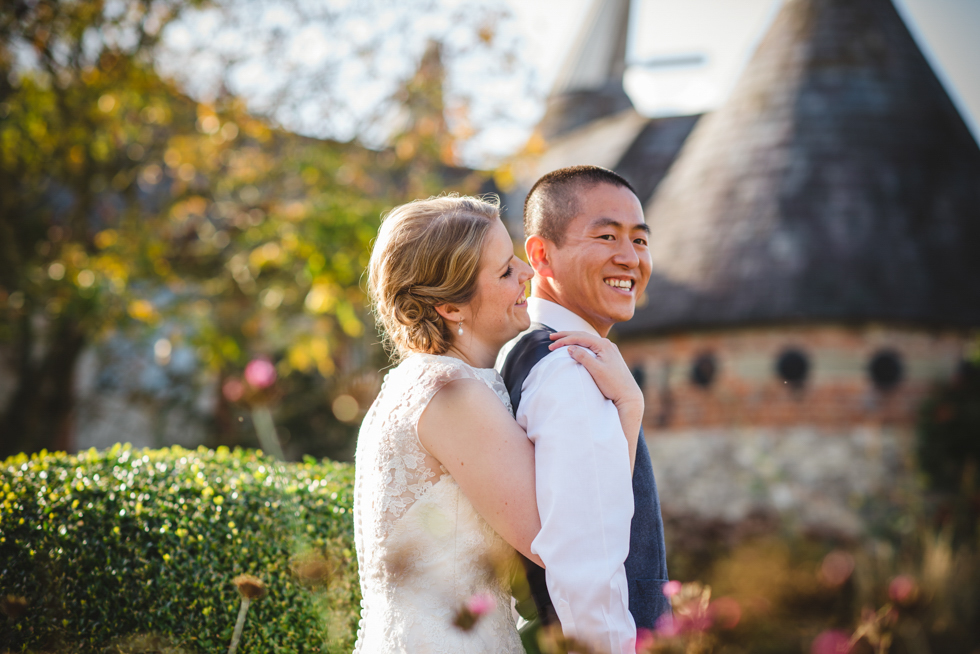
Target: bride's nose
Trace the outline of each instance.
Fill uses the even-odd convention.
[[[533,270],[530,265],[521,260],[518,260],[518,280],[522,283],[526,282],[533,277]]]

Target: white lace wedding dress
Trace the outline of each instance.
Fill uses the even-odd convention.
[[[477,369],[451,357],[415,353],[386,375],[382,389],[362,424],[357,444],[354,507],[355,537],[363,601],[355,654],[523,654],[523,649],[511,614],[509,590],[494,569],[495,565],[512,557],[514,552],[477,513],[445,468],[431,470],[417,434],[417,423],[429,401],[449,380],[478,379],[488,385],[510,409],[508,394],[498,374],[493,369]],[[455,615],[468,599],[479,592],[493,596],[497,608],[481,618],[469,632],[453,625]]]

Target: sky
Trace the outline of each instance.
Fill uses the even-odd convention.
[[[649,69],[636,65],[628,67],[624,86],[640,113],[652,116],[698,113],[711,110],[723,103],[777,12],[783,0],[634,0],[627,61],[638,62],[665,55],[701,54],[707,58],[703,66],[672,69]],[[980,0],[894,0],[900,13],[976,138],[980,139]],[[526,41],[530,61],[536,68],[538,82],[545,92],[554,79],[591,0],[508,0]],[[513,127],[508,138],[498,135],[498,141],[521,141],[525,127]],[[544,109],[538,104],[526,119],[531,125]]]
[[[226,27],[227,20],[213,11],[198,12],[169,29],[167,39],[175,54],[169,65],[172,73],[184,79],[192,95],[206,99],[223,67],[220,57],[207,55],[224,52],[242,60],[228,77],[234,91],[246,97],[254,110],[273,113],[286,128],[306,135],[346,140],[356,135],[370,145],[382,146],[397,123],[397,115],[373,122],[373,131],[359,129],[363,117],[383,105],[400,78],[410,76],[428,37],[442,38],[447,51],[476,53],[450,57],[449,96],[465,106],[477,134],[463,149],[463,164],[489,168],[520,150],[543,113],[545,99],[592,2],[598,0],[412,0],[427,9],[418,12],[409,0],[362,0],[371,4],[372,12],[356,12],[332,32],[315,21],[305,21],[285,3],[240,3],[242,27]],[[702,113],[722,105],[784,0],[633,0],[625,87],[639,113],[651,116]],[[975,61],[980,63],[980,0],[893,0],[975,137],[980,141],[980,78]],[[512,17],[499,23],[495,43],[516,54],[517,63],[508,69],[497,56],[482,54],[472,24],[507,7]],[[703,55],[704,65],[669,69],[644,67],[641,63],[660,56]],[[329,12],[333,5],[348,6],[359,0],[300,0],[298,6]],[[376,67],[370,69],[356,53],[381,35]],[[331,93],[324,93],[320,75],[329,61],[338,62]],[[274,108],[274,98],[285,89],[296,99],[290,111]],[[270,53],[252,45],[262,42],[289,45]],[[266,7],[262,16],[248,13],[252,6]],[[191,47],[194,42],[204,43],[204,53]],[[342,97],[344,108],[329,104]]]

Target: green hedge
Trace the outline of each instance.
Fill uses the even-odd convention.
[[[27,601],[26,613],[18,618],[0,616],[0,652],[40,652],[161,651],[220,652],[228,649],[240,602],[232,578],[246,572],[265,581],[269,595],[252,603],[238,652],[349,652],[353,645],[360,597],[352,536],[352,466],[327,461],[284,464],[274,473],[274,460],[257,451],[186,449],[142,450],[118,445],[104,452],[92,450],[75,456],[62,453],[12,457],[0,465],[0,598],[11,615],[22,597]]]

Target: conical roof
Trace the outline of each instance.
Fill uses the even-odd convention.
[[[592,0],[590,7],[548,97],[545,114],[537,128],[546,142],[595,120],[627,110],[633,106],[623,87],[623,77],[626,66],[626,50],[629,24],[630,0]]]
[[[804,322],[895,322],[951,327],[980,326],[980,149],[889,0],[787,0],[726,104],[700,121],[646,209],[654,266],[647,305],[619,330],[623,334],[769,323]]]

